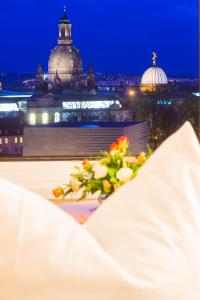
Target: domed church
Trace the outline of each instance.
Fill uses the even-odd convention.
[[[153,66],[145,71],[145,72],[142,77],[141,84],[141,91],[144,92],[151,92],[166,91],[168,88],[168,79],[166,74],[162,68],[157,67],[157,61],[156,63],[157,55],[154,51],[153,53]]]
[[[49,89],[55,89],[61,87],[63,90],[68,88],[78,90],[84,84],[83,79],[83,69],[82,60],[78,49],[73,46],[72,33],[72,26],[69,20],[67,15],[66,8],[64,8],[64,13],[62,17],[59,22],[59,30],[58,45],[52,50],[49,58],[48,67],[48,75]]]

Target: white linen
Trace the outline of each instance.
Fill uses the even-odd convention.
[[[36,193],[45,198],[48,199],[53,197],[52,190],[56,188],[59,185],[64,184],[70,180],[70,174],[74,172],[74,167],[80,164],[80,161],[5,161],[7,162],[0,161],[0,177],[1,177],[35,193]]]
[[[96,238],[100,245],[128,272],[132,279],[134,299],[143,300],[200,300],[200,294],[200,178],[200,147],[197,139],[190,124],[186,123],[181,129],[162,144],[141,170],[137,178],[120,189],[109,198],[88,221],[85,226]]]
[[[138,178],[128,184],[115,193],[89,220],[85,227],[80,226],[72,218],[56,207],[40,197],[0,178],[0,299],[5,300],[94,300],[200,300],[200,294],[200,160],[200,147],[190,125],[186,124],[183,128],[165,142],[140,171]]]
[[[72,300],[101,300],[132,299],[132,291],[129,284],[129,278],[116,262],[104,252],[85,229],[60,209],[38,196],[0,178],[0,287],[0,300],[63,300],[67,299]]]

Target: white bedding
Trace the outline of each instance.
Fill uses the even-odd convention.
[[[137,179],[128,184],[111,196],[106,203],[101,206],[84,227],[78,224],[68,215],[41,197],[1,178],[0,181],[0,300],[94,300],[200,300],[200,294],[200,151],[198,142],[189,123],[166,141],[145,165],[142,169]]]
[[[132,279],[135,299],[144,300],[200,300],[200,294],[200,147],[197,139],[190,124],[186,123],[180,130],[163,143],[141,170],[137,178],[114,193],[110,198],[88,221],[85,226],[96,238],[98,242],[108,254],[116,260],[129,274]]]
[[[125,298],[132,299],[132,292],[126,272],[108,255],[101,248],[101,247],[85,229],[64,212],[44,199],[13,184],[8,182],[1,178],[0,183],[1,196],[0,203],[0,300],[52,300],[58,299],[83,300],[113,300]]]

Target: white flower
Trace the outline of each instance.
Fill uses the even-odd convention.
[[[88,172],[83,172],[83,178],[86,180],[90,180],[92,178],[92,174]]]
[[[107,167],[100,164],[95,164],[93,167],[94,174],[94,178],[98,180],[99,179],[106,177],[106,176],[108,172],[108,171]]]
[[[70,181],[70,185],[73,192],[77,192],[79,190],[81,183],[77,178],[72,177]]]
[[[137,163],[137,161],[138,161],[136,157],[130,156],[132,157],[126,157],[124,158],[125,162],[132,164]]]
[[[117,179],[118,179],[122,182],[126,182],[130,180],[132,178],[133,172],[130,168],[121,168],[117,173],[116,175]]]

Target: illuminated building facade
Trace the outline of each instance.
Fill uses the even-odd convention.
[[[63,118],[63,114],[62,103],[61,101],[55,101],[54,96],[48,94],[44,94],[44,95],[39,97],[35,97],[28,102],[27,105],[27,115],[26,120],[28,124],[32,126],[37,125],[47,125],[51,123],[57,123],[61,122]]]
[[[131,121],[132,117],[129,112],[123,109],[120,99],[118,95],[111,94],[107,94],[75,93],[71,93],[69,94],[55,94],[53,95],[49,94],[45,94],[39,97],[34,97],[29,101],[27,103],[27,115],[26,119],[28,124],[33,126],[36,125],[45,125],[64,122],[77,122],[92,121],[96,122],[101,121]]]

